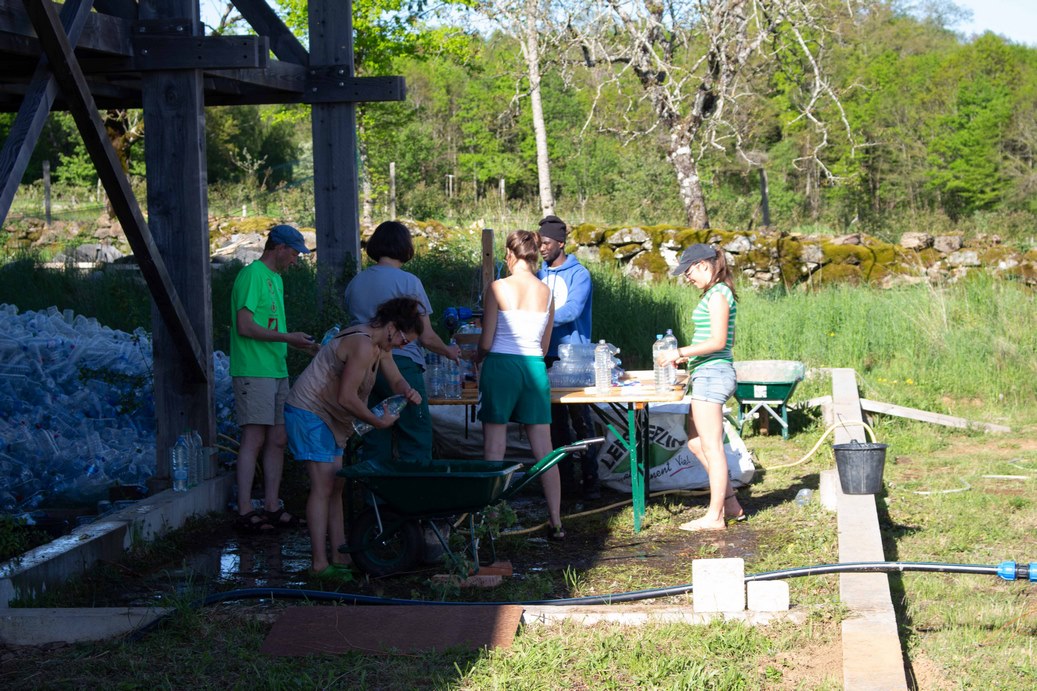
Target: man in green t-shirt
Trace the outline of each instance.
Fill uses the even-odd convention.
[[[239,527],[258,533],[296,524],[298,519],[280,508],[279,489],[287,440],[283,411],[289,388],[286,362],[287,346],[291,346],[315,354],[318,346],[310,335],[302,332],[287,332],[281,273],[296,262],[300,253],[309,253],[301,233],[291,225],[278,225],[271,228],[262,256],[240,271],[234,282],[231,299],[230,365],[236,408],[236,420],[242,431],[237,463]],[[260,451],[262,455],[264,482],[264,511],[254,511],[252,507],[252,486]]]

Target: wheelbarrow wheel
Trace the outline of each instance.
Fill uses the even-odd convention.
[[[350,550],[354,563],[365,572],[373,576],[384,576],[407,570],[417,562],[422,552],[424,540],[418,521],[406,519],[393,512],[382,508],[380,512],[385,533],[380,531],[377,517],[373,509],[364,510],[352,523],[349,533]]]

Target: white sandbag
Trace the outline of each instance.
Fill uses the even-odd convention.
[[[484,459],[483,446],[484,441],[482,423],[477,420],[473,421],[468,417],[469,405],[435,405],[430,407],[434,434],[433,451],[433,458],[460,459]],[[509,423],[505,456],[524,462],[533,462],[532,454],[529,443],[520,425]]]
[[[708,477],[704,467],[686,446],[687,437],[686,426],[688,403],[650,405],[648,432],[649,438],[648,484],[651,492],[673,489],[699,489],[708,487]],[[629,453],[619,439],[609,432],[598,456],[600,480],[616,491],[631,492]],[[750,483],[755,472],[750,453],[734,427],[725,420],[725,452],[732,485],[738,487]]]

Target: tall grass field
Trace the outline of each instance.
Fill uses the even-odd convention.
[[[739,289],[735,352],[738,360],[778,359],[803,361],[811,371],[836,366],[856,369],[864,397],[951,414],[982,412],[999,420],[1030,415],[1037,401],[1037,312],[1032,288],[978,275],[940,288],[921,284],[885,290],[870,287],[834,286],[812,291],[754,291],[744,286]],[[92,317],[113,328],[130,331],[137,327],[151,328],[151,308],[147,290],[136,273],[119,268],[84,272],[73,269],[45,270],[33,256],[20,256],[0,267],[0,302],[18,305],[21,310],[39,310],[53,305]],[[654,335],[672,327],[681,343],[691,342],[690,314],[700,296],[695,288],[676,279],[644,284],[630,279],[611,267],[592,264],[594,339],[603,338],[621,348],[620,356],[626,369],[648,369]],[[469,240],[454,245],[427,249],[404,267],[421,277],[437,315],[447,306],[479,307],[479,256]],[[292,329],[320,335],[333,322],[349,318],[334,306],[318,315],[314,269],[304,263],[285,274],[286,309]],[[240,265],[234,264],[213,272],[213,328],[215,349],[228,350],[229,291]],[[290,363],[297,372],[305,364],[302,358]],[[432,323],[443,330],[438,315]],[[811,392],[809,380],[802,391]]]

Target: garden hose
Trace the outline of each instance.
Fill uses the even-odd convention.
[[[875,443],[875,435],[872,429],[867,423],[860,421],[840,421],[831,425],[819,438],[812,449],[803,457],[797,461],[790,463],[772,466],[760,466],[764,470],[773,470],[787,468],[796,466],[806,462],[819,448],[827,436],[833,432],[837,427],[856,426],[864,427],[871,439],[871,443]]]
[[[604,605],[683,595],[693,591],[693,583],[611,594],[542,600],[507,602],[448,602],[420,600],[290,588],[253,588],[233,590],[207,596],[195,605],[206,606],[232,600],[251,598],[329,600],[351,604],[379,605],[490,606],[516,605],[529,606]],[[1003,580],[1037,582],[1037,562],[1025,563],[1012,561],[1004,561],[997,565],[956,564],[932,562],[862,562],[823,564],[750,574],[744,577],[745,583],[809,576],[850,573],[898,573],[915,572],[958,573],[978,575],[995,575]]]
[[[582,517],[595,514],[622,507],[632,503],[634,499],[630,498],[592,509],[562,516],[563,520]],[[688,490],[673,489],[649,494],[648,499],[669,495],[700,496],[708,494],[708,490]],[[509,537],[530,534],[549,527],[550,523],[546,521],[530,527],[512,531],[502,532],[500,537]],[[463,514],[454,525],[455,530],[461,525],[467,514]]]

